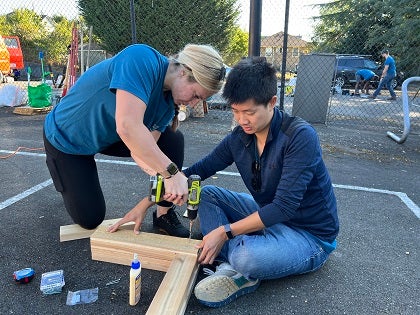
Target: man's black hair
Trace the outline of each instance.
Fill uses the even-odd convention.
[[[276,71],[272,65],[266,61],[265,57],[250,57],[241,60],[234,66],[227,77],[227,78],[223,92],[223,97],[227,100],[229,104],[242,103],[248,100],[253,99],[258,104],[262,104],[266,105],[277,92],[277,84]]]

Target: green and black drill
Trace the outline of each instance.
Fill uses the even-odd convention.
[[[198,209],[200,201],[201,187],[201,177],[198,175],[191,175],[188,179],[188,191],[189,189],[187,204],[187,215],[190,222],[189,230],[191,239],[193,223],[197,217]],[[159,175],[155,176],[150,176],[150,187],[149,200],[153,202],[157,203],[163,200],[163,196],[165,193],[164,186],[163,177]]]

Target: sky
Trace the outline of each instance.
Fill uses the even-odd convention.
[[[52,15],[56,12],[70,18],[76,17],[78,13],[77,6],[77,0],[2,0],[0,3],[0,14],[8,13],[14,9],[23,7],[30,8],[40,14]],[[315,4],[328,2],[332,0],[290,0],[288,33],[292,35],[301,35],[303,39],[310,40],[313,28],[313,24],[310,17],[318,15],[318,9],[311,6]],[[262,15],[262,35],[271,35],[284,30],[285,1],[273,0],[263,0]],[[249,31],[249,20],[250,0],[237,0],[242,12],[239,20],[239,24],[244,31]]]
[[[306,40],[310,40],[313,30],[313,22],[311,17],[319,15],[319,8],[312,5],[330,2],[332,0],[290,0],[288,32],[290,35],[301,36]],[[285,7],[286,1],[272,0],[262,0],[262,17],[261,34],[265,36],[272,35],[284,30],[285,12]],[[242,12],[241,16],[239,20],[239,24],[243,30],[247,31],[249,30],[250,0],[238,0],[239,5],[241,6]]]

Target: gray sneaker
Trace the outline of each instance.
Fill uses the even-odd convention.
[[[241,274],[233,269],[231,265],[227,263],[223,263],[216,267],[215,272],[205,268],[202,270],[206,273],[210,275],[201,281],[195,286],[194,293],[199,302],[210,307],[221,307],[231,302],[242,295],[253,292],[257,289],[260,283],[259,279],[252,281],[247,279]]]

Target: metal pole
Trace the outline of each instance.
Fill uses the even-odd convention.
[[[288,26],[289,14],[290,0],[286,0],[285,15],[285,21],[283,39],[283,47],[282,60],[281,77],[281,81],[279,107],[280,110],[284,110],[284,102],[285,82],[286,66],[287,56],[288,34]]]
[[[132,40],[132,44],[136,44],[137,42],[136,27],[136,23],[134,5],[134,0],[130,0],[130,12],[131,24]]]
[[[85,67],[84,48],[83,35],[84,37],[83,30],[83,26],[81,22],[80,25],[80,53],[81,59],[80,63],[81,67],[80,66],[81,72],[81,74],[83,74],[85,70]]]
[[[249,39],[249,43],[248,56],[260,56],[261,36],[262,4],[262,0],[250,0],[250,12],[249,35],[250,33]]]
[[[400,144],[404,143],[408,136],[410,131],[410,111],[409,106],[408,85],[412,82],[420,82],[420,77],[410,77],[405,80],[402,84],[401,88],[402,94],[403,109],[404,121],[404,128],[403,133],[401,137],[399,137],[389,130],[386,135],[395,141],[399,144]]]
[[[88,48],[86,64],[86,70],[89,69],[90,63],[90,54],[91,48],[92,34],[93,26],[90,26],[89,31],[89,37]]]

